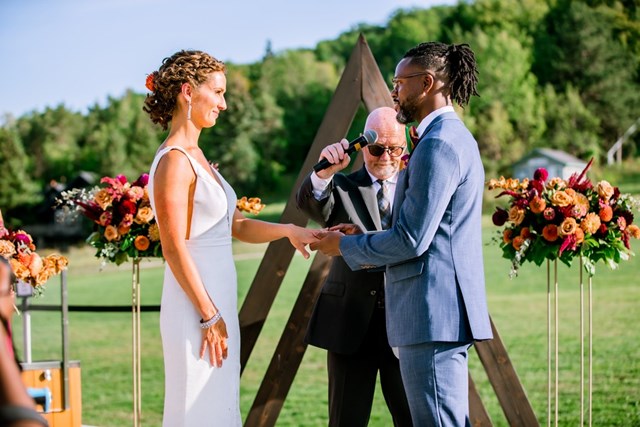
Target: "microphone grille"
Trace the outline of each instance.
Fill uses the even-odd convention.
[[[372,144],[376,142],[378,138],[377,132],[371,129],[364,131],[364,135],[363,135],[368,144]]]

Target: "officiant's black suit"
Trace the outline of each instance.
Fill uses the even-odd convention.
[[[309,344],[328,350],[329,397],[329,425],[349,427],[367,426],[375,388],[377,372],[380,372],[381,384],[384,396],[396,426],[411,426],[411,418],[401,378],[399,364],[388,343],[385,322],[384,297],[384,271],[373,272],[365,270],[352,271],[341,257],[334,257],[328,276],[316,301],[305,339]],[[376,192],[369,174],[364,166],[357,171],[348,175],[338,174],[334,175],[325,198],[319,201],[314,197],[311,179],[308,175],[297,192],[297,206],[309,217],[323,226],[328,227],[342,223],[353,223],[368,231],[381,230]]]

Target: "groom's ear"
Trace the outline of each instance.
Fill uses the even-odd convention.
[[[423,86],[424,92],[428,93],[434,87],[435,83],[435,81],[432,75],[428,74],[426,74],[423,78]]]

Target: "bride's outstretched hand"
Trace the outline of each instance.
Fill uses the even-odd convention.
[[[226,325],[223,318],[221,318],[208,328],[202,330],[202,343],[200,351],[200,358],[203,359],[208,349],[209,354],[209,358],[211,366],[220,367],[222,366],[223,360],[227,358],[228,350],[228,346],[227,342],[228,336]]]
[[[291,244],[303,255],[306,260],[310,257],[305,245],[316,242],[318,239],[316,236],[316,230],[309,229],[290,224],[290,229],[288,235]]]

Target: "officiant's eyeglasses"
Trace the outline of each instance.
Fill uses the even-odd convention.
[[[368,148],[369,152],[372,156],[379,157],[383,155],[385,151],[392,157],[396,157],[400,156],[403,152],[405,147],[403,146],[391,146],[387,147],[379,144],[370,144],[366,146]]]

